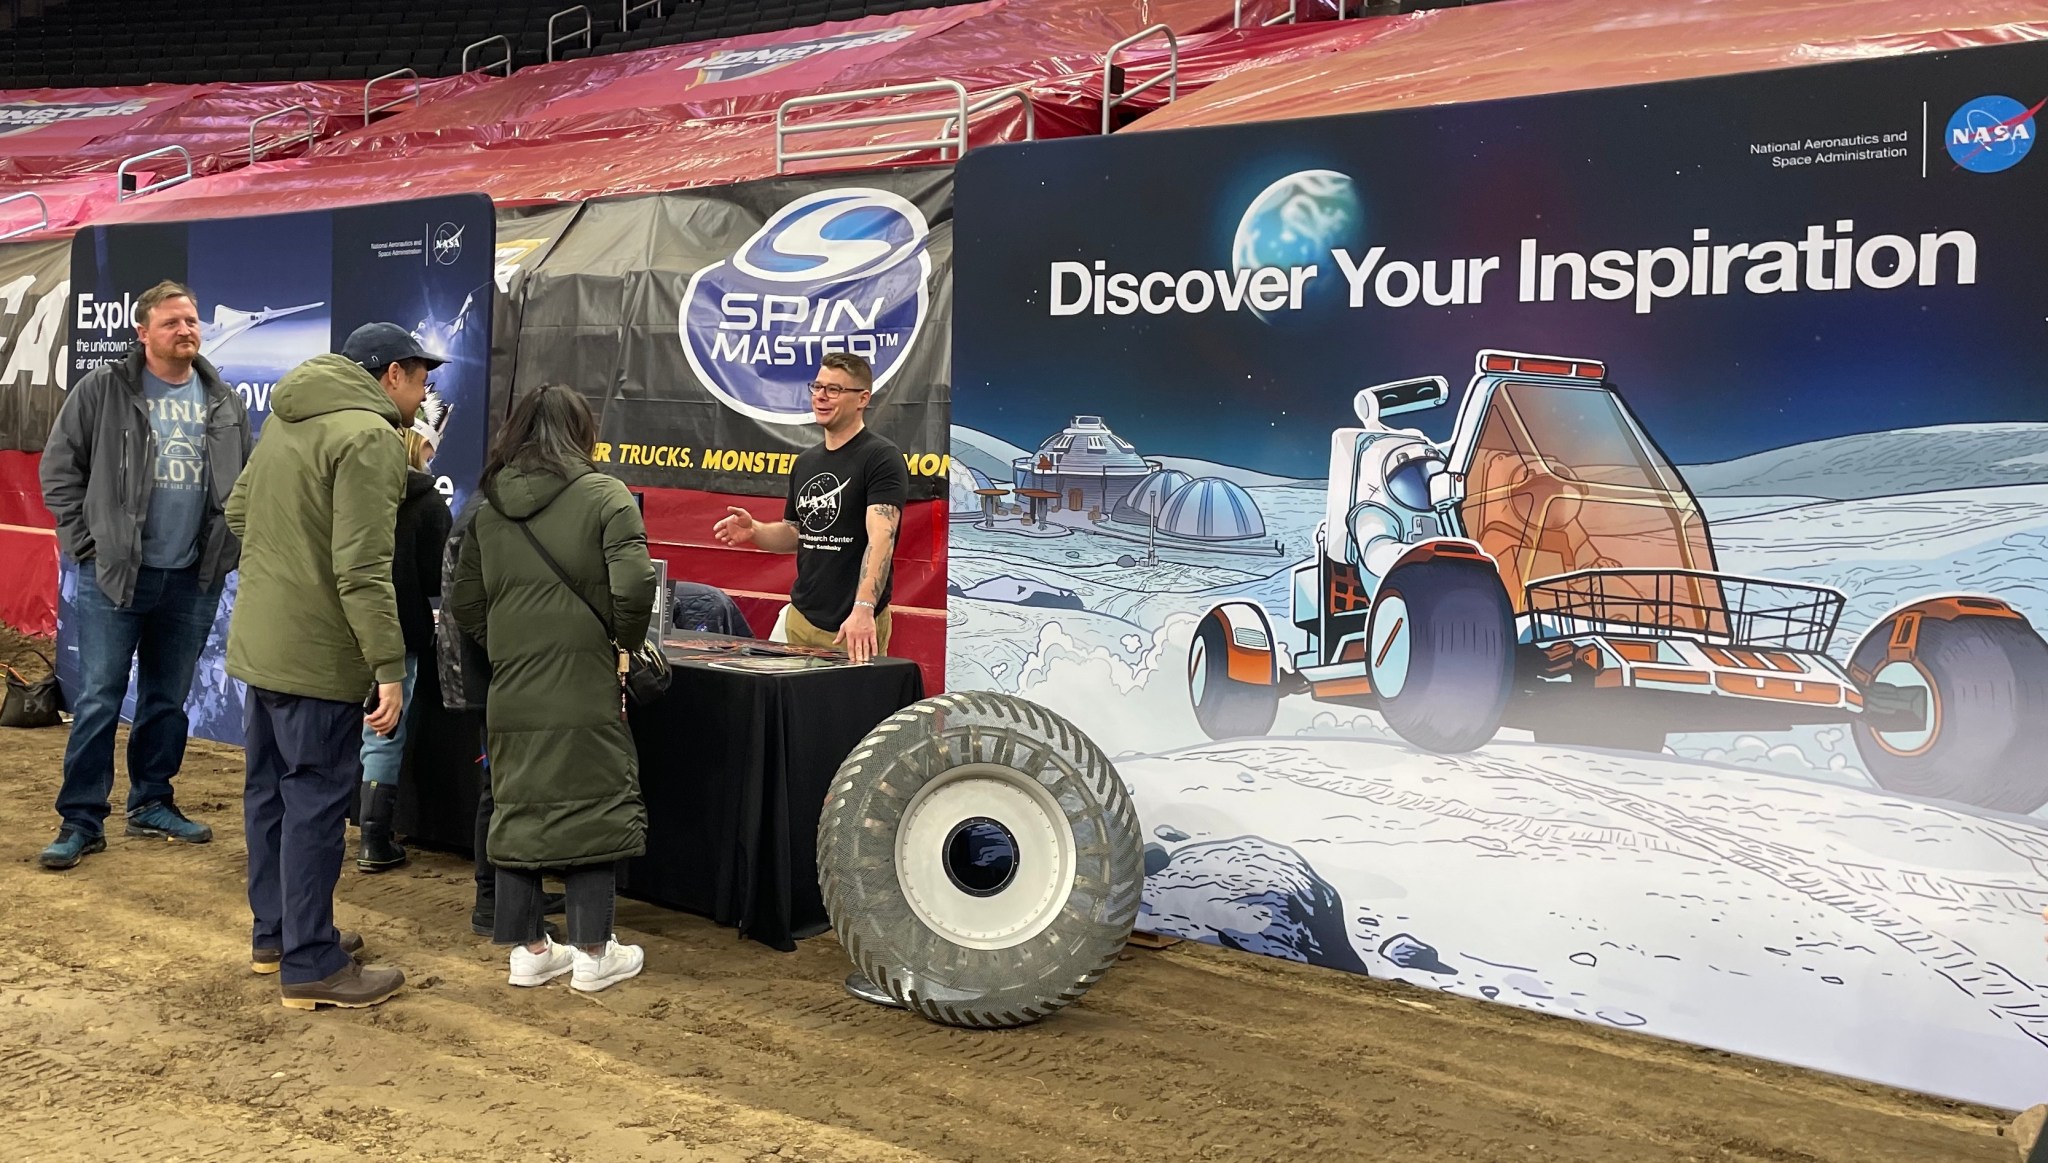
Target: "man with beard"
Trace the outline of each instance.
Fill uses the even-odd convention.
[[[238,565],[240,544],[224,517],[224,506],[251,447],[244,403],[200,354],[200,320],[191,290],[167,280],[144,292],[133,308],[139,343],[122,359],[91,371],[67,395],[42,456],[40,474],[46,505],[55,517],[60,547],[78,566],[72,617],[79,653],[79,678],[56,808],[63,819],[58,837],[38,857],[42,867],[62,871],[105,849],[104,822],[110,812],[115,736],[132,664],[136,672],[136,702],[126,756],[130,788],[126,810],[127,835],[195,844],[211,841],[211,827],[188,819],[174,802],[172,782],[182,763],[190,724],[184,709],[198,659],[211,631],[226,575]]]

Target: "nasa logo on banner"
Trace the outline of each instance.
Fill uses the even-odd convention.
[[[1943,140],[1949,154],[1959,167],[1977,173],[1996,173],[2009,169],[2020,162],[2030,152],[2035,134],[2034,116],[2048,100],[2029,107],[2006,95],[1987,95],[1972,100],[1960,106],[1948,121]]]
[[[898,195],[872,188],[837,188],[802,197],[779,210],[728,259],[696,272],[686,289],[679,314],[680,338],[689,364],[707,388],[732,410],[768,424],[812,424],[809,384],[824,354],[849,350],[871,363],[878,398],[907,355],[930,313],[929,223],[915,205]]]
[[[463,247],[463,235],[466,227],[450,222],[443,222],[437,229],[432,237],[431,252],[434,261],[442,265],[451,265],[460,259]]]

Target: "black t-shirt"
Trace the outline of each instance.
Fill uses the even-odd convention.
[[[868,508],[874,505],[905,506],[909,485],[907,469],[901,452],[893,443],[865,428],[844,445],[833,451],[820,445],[798,455],[790,472],[785,517],[798,531],[797,574],[791,595],[792,605],[819,630],[836,632],[853,610],[868,542],[866,523]],[[893,574],[876,597],[877,615],[889,606]]]

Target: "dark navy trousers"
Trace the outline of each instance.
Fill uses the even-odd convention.
[[[250,686],[248,693],[245,743],[247,760],[244,807],[248,855],[248,896],[253,917],[252,948],[282,949],[281,983],[298,984],[320,981],[347,965],[333,921],[333,898],[346,848],[346,813],[362,778],[360,756],[364,714],[361,705],[273,692]]]

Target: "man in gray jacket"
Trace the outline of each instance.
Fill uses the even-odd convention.
[[[78,565],[71,612],[79,654],[79,679],[57,806],[62,822],[57,839],[39,854],[43,868],[68,869],[105,848],[104,823],[110,812],[115,734],[132,664],[137,671],[136,702],[128,749],[127,835],[193,843],[210,841],[211,827],[185,818],[173,800],[172,780],[182,764],[189,724],[184,708],[198,659],[210,632],[226,576],[237,565],[240,547],[222,511],[252,445],[244,404],[199,353],[201,333],[196,300],[186,287],[166,280],[145,292],[134,305],[139,344],[124,359],[95,369],[70,390],[43,451],[40,473],[45,502],[55,518],[61,551]]]

